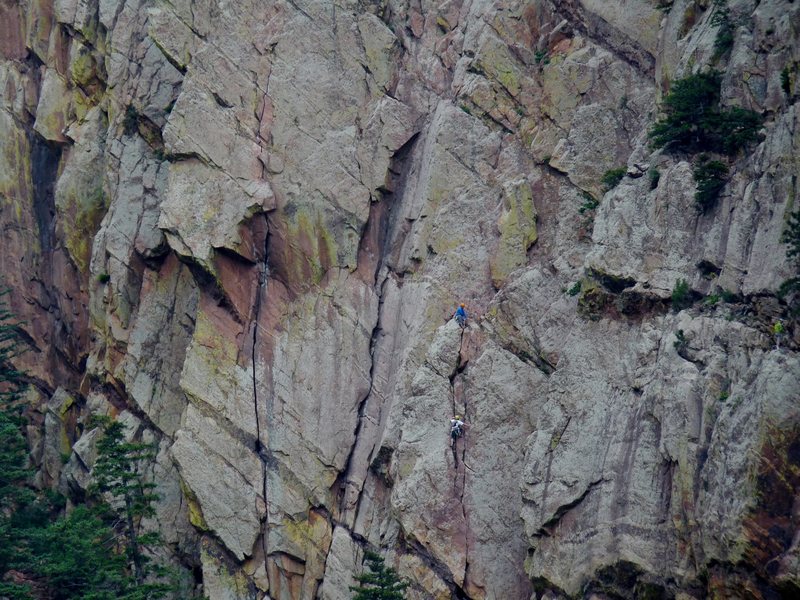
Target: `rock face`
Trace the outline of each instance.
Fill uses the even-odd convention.
[[[119,415],[136,435],[159,442],[152,476],[162,493],[155,523],[168,531],[168,551],[209,598],[346,599],[366,548],[379,549],[410,584],[408,598],[790,597],[800,592],[798,512],[800,477],[800,328],[778,287],[799,272],[780,237],[796,205],[800,139],[798,104],[800,3],[784,0],[515,1],[256,2],[0,0],[0,267],[32,349],[19,360],[37,384],[29,394],[39,418],[29,431],[40,484],[74,492],[89,485],[95,432],[86,426],[88,412]],[[703,215],[696,211],[692,155],[651,150],[647,133],[673,80],[711,68],[722,71],[722,104],[754,110],[764,117],[758,141],[729,159],[730,173],[717,204]],[[688,303],[671,311],[670,297],[678,279],[689,285]],[[455,413],[464,417],[467,434],[452,445],[448,422]],[[471,315],[464,330],[449,318],[460,300]],[[771,325],[781,317],[788,332],[777,351]],[[600,180],[615,167],[626,173],[612,190]]]

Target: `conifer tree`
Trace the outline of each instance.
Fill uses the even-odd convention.
[[[756,112],[739,108],[720,108],[721,73],[714,71],[689,75],[673,82],[671,90],[665,97],[661,108],[664,115],[649,131],[653,149],[665,147],[669,150],[679,150],[691,152],[711,151],[732,156],[756,138],[763,119]]]
[[[24,384],[23,379],[23,374],[15,368],[11,361],[22,352],[22,346],[20,342],[19,324],[14,318],[4,299],[9,294],[9,290],[2,290],[0,294],[0,410],[6,412],[10,411],[13,403],[17,398],[20,390]]]
[[[121,423],[105,422],[105,436],[98,445],[99,454],[96,471],[99,487],[125,506],[126,549],[134,564],[134,577],[128,573],[126,557],[118,552],[118,535],[109,524],[110,509],[101,502],[94,506],[78,506],[65,516],[54,518],[64,504],[51,502],[52,493],[37,491],[29,484],[34,470],[28,467],[28,446],[23,435],[25,420],[17,402],[25,381],[25,375],[13,366],[12,361],[23,349],[18,325],[5,302],[7,292],[0,292],[0,598],[27,600],[33,597],[54,600],[155,600],[174,590],[174,586],[163,583],[143,583],[146,571],[140,548],[152,543],[154,536],[137,535],[135,520],[152,513],[152,485],[143,483],[138,474],[139,461],[151,456],[151,448],[144,444],[125,444]]]
[[[154,533],[140,534],[139,525],[143,517],[153,516],[154,510],[152,504],[159,496],[153,492],[155,484],[145,482],[140,471],[143,461],[154,458],[154,449],[152,445],[125,441],[123,424],[117,421],[106,420],[104,424],[104,435],[97,445],[98,457],[93,470],[95,483],[93,489],[100,492],[107,492],[113,499],[116,508],[120,509],[123,519],[121,526],[126,539],[125,544],[126,551],[133,565],[135,579],[139,584],[143,583],[148,573],[147,561],[142,548],[158,543],[158,535]]]
[[[786,256],[789,258],[795,258],[800,262],[800,208],[790,214],[785,230],[781,238],[782,243],[787,244]]]
[[[404,591],[409,584],[401,580],[393,568],[385,566],[383,557],[374,552],[367,550],[364,555],[370,572],[359,575],[356,579],[362,587],[349,587],[355,594],[352,600],[404,600]]]
[[[27,586],[1,580],[6,573],[17,565],[20,556],[25,553],[25,537],[22,533],[21,517],[26,507],[34,501],[34,493],[24,485],[31,473],[27,466],[27,445],[21,431],[23,422],[16,407],[16,401],[21,388],[23,375],[13,365],[11,360],[20,353],[20,346],[18,325],[6,304],[5,297],[9,291],[0,291],[0,596],[12,598],[27,598]]]

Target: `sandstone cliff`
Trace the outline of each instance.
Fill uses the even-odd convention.
[[[787,0],[511,0],[383,1],[0,0],[0,266],[32,348],[21,361],[36,382],[29,394],[40,424],[29,431],[40,484],[76,494],[88,484],[96,432],[86,425],[89,412],[124,418],[132,434],[160,444],[152,475],[161,495],[157,518],[173,560],[213,599],[345,599],[366,547],[380,549],[411,584],[408,598],[717,597],[774,598],[799,592],[800,332],[777,290],[797,269],[779,238],[796,203],[800,155],[800,3]],[[732,158],[730,176],[714,209],[698,214],[690,155],[651,151],[647,136],[672,81],[708,67],[722,71],[722,104],[755,110],[765,118],[758,142]],[[694,303],[679,312],[670,311],[670,294],[679,279],[687,280]],[[463,414],[467,433],[451,451],[447,419]],[[613,167],[626,169],[620,184],[606,192],[600,178]],[[776,352],[770,326],[784,317],[789,336]],[[472,316],[464,332],[449,318],[460,300]],[[722,26],[732,39],[719,49]]]

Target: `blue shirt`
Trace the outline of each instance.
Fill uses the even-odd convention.
[[[466,320],[467,315],[465,310],[463,307],[459,306],[456,312],[456,316],[465,318]]]

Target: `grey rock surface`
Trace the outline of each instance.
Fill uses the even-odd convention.
[[[0,5],[0,266],[32,347],[18,362],[38,384],[29,399],[38,420],[29,431],[38,484],[80,496],[90,484],[98,430],[88,427],[88,414],[104,414],[130,422],[130,436],[158,444],[148,475],[162,496],[147,527],[167,531],[167,556],[208,598],[348,599],[366,549],[378,550],[409,584],[408,598],[505,600],[510,598],[733,597],[742,590],[764,599],[800,588],[796,508],[800,482],[797,299],[778,290],[799,268],[781,237],[797,207],[800,4],[779,0],[605,2],[598,0],[511,2],[302,1],[252,2],[25,0]],[[757,141],[724,160],[730,170],[717,203],[702,215],[695,208],[694,154],[651,149],[647,135],[674,80],[711,68],[722,71],[721,104],[754,110],[764,119]],[[465,436],[452,444],[448,420],[458,413],[466,422]],[[670,299],[679,279],[688,283],[687,303],[673,308]],[[450,317],[463,301],[470,316],[463,331]],[[601,179],[612,168],[625,174],[611,190]],[[777,349],[771,326],[780,318],[787,332]],[[729,27],[729,48],[718,41]]]

